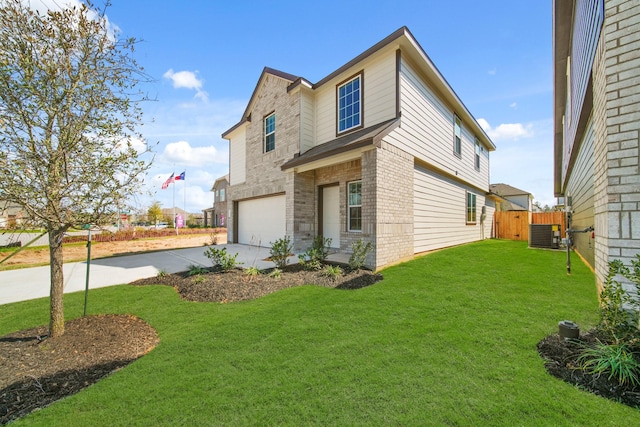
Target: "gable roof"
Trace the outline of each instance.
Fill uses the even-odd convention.
[[[226,138],[227,135],[243,124],[251,121],[251,115],[250,113],[256,96],[263,81],[267,75],[272,75],[283,79],[293,83],[293,82],[302,81],[303,79],[297,76],[268,67],[264,67],[262,72],[255,87],[245,110],[243,113],[241,121],[236,124],[222,134],[222,138]]]
[[[494,193],[504,197],[513,196],[525,195],[532,196],[531,193],[503,183],[496,184],[490,184],[490,191]]]
[[[424,72],[430,82],[438,92],[440,96],[448,102],[463,121],[471,126],[478,138],[489,151],[494,151],[496,148],[494,144],[437,68],[406,26],[403,26],[353,59],[337,69],[313,85],[304,78],[270,68],[265,67],[262,73],[240,122],[222,134],[223,138],[243,124],[251,121],[250,114],[251,108],[258,89],[266,74],[271,74],[291,82],[288,92],[301,85],[316,89],[332,80],[352,67],[386,47],[395,43],[410,57],[420,64],[420,70]]]

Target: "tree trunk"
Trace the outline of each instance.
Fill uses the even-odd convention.
[[[50,316],[49,335],[54,338],[64,334],[64,315],[63,298],[64,286],[63,263],[62,240],[64,236],[64,230],[49,230],[50,262],[51,285],[50,290]]]

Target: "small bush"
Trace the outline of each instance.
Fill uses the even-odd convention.
[[[277,279],[280,279],[282,275],[282,270],[278,268],[273,269],[268,275],[269,277]]]
[[[200,275],[196,275],[192,280],[193,280],[193,283],[197,284],[202,283],[206,280],[204,276]]]
[[[591,374],[597,375],[609,373],[609,379],[616,378],[619,384],[625,385],[630,384],[634,386],[640,384],[640,364],[633,353],[625,343],[611,344],[605,344],[598,342],[595,347],[588,348],[583,351],[578,359],[581,369]]]
[[[197,265],[192,264],[188,267],[188,271],[187,275],[190,276],[198,275],[207,273],[209,271],[205,268]]]
[[[216,248],[210,247],[204,252],[205,256],[211,260],[214,266],[219,268],[224,271],[228,271],[232,269],[237,267],[239,263],[236,260],[238,253],[234,255],[228,254],[225,248],[218,249]]]
[[[156,277],[160,278],[165,277],[168,275],[167,271],[161,269],[156,275]]]
[[[284,269],[288,263],[288,258],[291,254],[292,249],[293,245],[292,245],[288,236],[283,237],[285,238],[278,239],[274,242],[271,242],[270,255],[271,260],[275,263],[277,269]]]
[[[636,259],[632,261],[632,271],[619,260],[609,262],[609,271],[600,296],[601,303],[600,310],[600,320],[597,327],[607,340],[615,342],[628,342],[640,338],[640,333],[638,329],[640,317],[640,255],[636,255]],[[634,296],[624,288],[618,277],[622,277],[635,285],[636,294]]]
[[[339,266],[335,266],[327,265],[322,274],[328,277],[334,281],[338,279],[342,274],[342,270]]]
[[[321,236],[317,236],[314,240],[311,248],[310,248],[303,254],[298,255],[299,262],[306,270],[315,271],[321,269],[323,264],[329,253],[332,240],[331,238],[324,238]]]
[[[352,251],[348,263],[350,269],[355,271],[361,269],[365,264],[367,255],[373,250],[373,246],[371,242],[365,242],[361,239],[357,240],[351,244]]]
[[[257,276],[261,273],[259,269],[257,267],[253,266],[249,267],[245,270],[245,275],[250,276]]]

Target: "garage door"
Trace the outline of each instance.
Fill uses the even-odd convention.
[[[271,246],[271,242],[284,237],[286,233],[285,208],[285,196],[281,195],[238,202],[238,242],[244,244],[252,244],[267,247]]]

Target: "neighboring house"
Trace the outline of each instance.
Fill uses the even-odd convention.
[[[227,222],[226,220],[228,215],[227,210],[227,189],[229,185],[229,176],[228,174],[217,179],[214,184],[212,190],[214,193],[214,211],[213,226],[218,227],[227,227]]]
[[[22,225],[26,224],[26,215],[23,210],[21,206],[11,204],[5,201],[0,201],[0,228],[15,228]]]
[[[610,260],[620,259],[627,264],[640,250],[640,177],[639,162],[640,114],[640,75],[640,3],[636,0],[556,0],[553,7],[554,37],[554,170],[555,195],[564,197],[567,209],[571,209],[571,229],[581,231],[573,234],[574,248],[595,270],[599,286],[605,281]],[[588,230],[594,228],[593,234]]]
[[[503,199],[497,203],[496,209],[502,211],[533,211],[533,195],[527,192],[503,183],[497,184],[490,184],[490,192],[497,195]]]
[[[434,65],[407,28],[403,27],[315,84],[301,77],[268,68],[264,69],[240,121],[221,136],[230,142],[230,162],[228,200],[228,235],[231,242],[260,244],[266,246],[285,235],[291,238],[295,251],[305,251],[317,235],[332,239],[332,247],[342,252],[350,253],[352,243],[360,239],[373,243],[375,249],[367,261],[370,267],[377,268],[411,258],[418,253],[490,237],[494,208],[493,200],[489,198],[489,153],[495,146]]]

